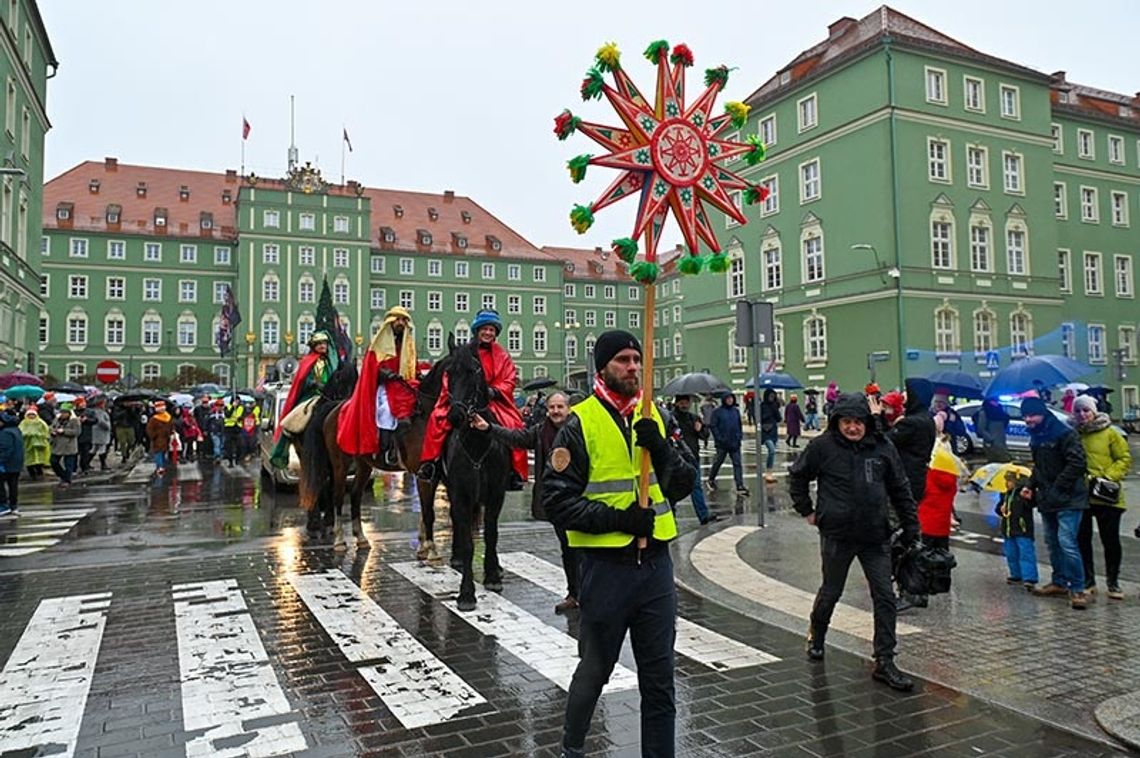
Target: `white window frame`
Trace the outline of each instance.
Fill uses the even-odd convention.
[[[280,261],[280,246],[275,243],[263,243],[262,260],[264,265],[279,265]]]
[[[1063,293],[1071,293],[1073,286],[1072,255],[1071,250],[1066,248],[1059,248],[1057,261],[1058,269],[1059,291]]]
[[[935,353],[940,356],[959,355],[961,350],[960,318],[957,310],[947,305],[943,305],[934,310],[934,341]]]
[[[350,265],[350,251],[346,248],[333,248],[333,267],[338,268],[348,268]]]
[[[315,281],[310,277],[302,277],[298,283],[298,302],[301,303],[311,304],[316,302],[316,290]]]
[[[181,315],[176,322],[176,333],[175,338],[177,347],[181,349],[192,349],[197,347],[198,327],[197,319],[191,315]]]
[[[122,301],[126,299],[126,278],[119,276],[107,276],[105,283],[105,299],[115,301]]]
[[[1082,257],[1083,261],[1084,285],[1084,292],[1086,296],[1104,296],[1103,263],[1101,252],[1092,251],[1084,251]]]
[[[333,284],[332,289],[332,300],[334,305],[349,305],[350,299],[350,285],[347,280],[338,278]]]
[[[1130,225],[1129,216],[1129,200],[1127,191],[1113,190],[1110,193],[1110,203],[1111,221],[1113,226],[1122,227],[1127,227]]]
[[[1113,258],[1113,270],[1115,295],[1119,298],[1134,298],[1135,294],[1133,275],[1133,263],[1131,255],[1115,254]]]
[[[470,312],[470,300],[469,293],[465,292],[456,292],[454,298],[454,309],[456,313],[466,313]]]
[[[1099,216],[1099,191],[1097,187],[1081,185],[1080,190],[1081,212],[1081,221],[1085,223],[1099,224]]]
[[[928,137],[927,146],[928,181],[947,184],[952,183],[951,164],[950,153],[951,149],[950,142],[944,138]]]
[[[1067,183],[1056,181],[1053,183],[1054,197],[1054,214],[1057,219],[1068,219],[1067,196]]]
[[[972,273],[987,274],[992,273],[994,269],[993,240],[993,226],[988,223],[979,223],[976,218],[970,227],[970,269]],[[975,230],[984,230],[984,248],[980,245],[980,241],[975,234]],[[984,252],[984,268],[978,266],[978,252]]]
[[[1031,314],[1023,310],[1016,310],[1011,312],[1009,320],[1011,355],[1033,355],[1033,320]],[[1019,324],[1023,325],[1024,329],[1014,327]]]
[[[925,91],[926,102],[942,106],[948,106],[947,71],[944,69],[927,66],[924,69]]]
[[[522,296],[517,294],[512,293],[507,295],[507,315],[521,315],[522,311]]]
[[[743,195],[741,190],[733,190],[728,193],[733,205],[738,211],[742,211],[743,207]],[[732,215],[725,214],[726,229],[730,229],[741,225]]]
[[[521,264],[507,264],[507,281],[522,281],[521,268]]]
[[[443,312],[443,300],[441,291],[427,291],[427,310],[430,312]]]
[[[481,278],[486,280],[487,279],[495,279],[495,267],[493,263],[483,263],[481,266]]]
[[[104,345],[109,348],[120,347],[124,347],[126,340],[126,320],[124,314],[117,312],[106,314],[104,321]]]
[[[743,250],[740,246],[735,246],[727,252],[729,262],[727,274],[725,278],[727,295],[730,300],[735,300],[746,295],[746,276],[745,259]]]
[[[369,265],[371,274],[384,274],[386,269],[386,258],[380,255],[370,256],[370,263]]]
[[[263,212],[263,220],[262,225],[266,228],[280,228],[280,214],[279,210],[273,209],[265,209]]]
[[[1003,178],[1003,191],[1007,194],[1023,196],[1025,192],[1025,163],[1023,154],[1013,151],[1003,151],[1002,156]],[[1010,171],[1011,161],[1016,170]]]
[[[982,114],[986,113],[985,92],[985,80],[981,78],[968,75],[964,75],[963,80],[963,104],[966,111]],[[972,105],[970,97],[972,84],[977,84],[978,101],[976,105]]]
[[[1064,147],[1063,136],[1064,134],[1063,125],[1055,122],[1050,124],[1053,145],[1052,150],[1054,154],[1060,155],[1064,153]]]
[[[1087,325],[1086,340],[1087,338],[1087,356],[1089,365],[1103,365],[1107,364],[1107,351],[1106,347],[1107,337],[1107,330],[1105,324],[1097,322],[1092,322]]]
[[[1121,361],[1122,364],[1132,365],[1136,363],[1136,327],[1132,325],[1119,325],[1117,330],[1118,344],[1118,348],[1124,351]]]
[[[800,205],[817,201],[822,198],[822,180],[820,160],[817,156],[816,158],[799,164]],[[805,169],[814,166],[814,180],[805,176]],[[814,184],[816,190],[814,195],[809,195],[808,190]]]
[[[193,244],[181,244],[179,250],[179,260],[180,264],[197,264],[197,258],[198,246]]]
[[[826,363],[828,358],[827,318],[823,315],[813,312],[803,320],[803,336],[804,360],[807,365]],[[817,329],[812,328],[818,325]]]
[[[546,268],[543,266],[537,265],[533,267],[532,275],[534,283],[544,283],[547,281],[546,276]]]
[[[819,118],[817,93],[814,92],[804,97],[799,99],[796,107],[798,132],[802,133],[817,127]]]
[[[955,270],[954,225],[952,217],[943,211],[932,215],[930,222],[931,268],[942,270]],[[944,234],[939,233],[944,230]]]
[[[1110,134],[1107,138],[1107,156],[1109,164],[1120,165],[1125,165],[1125,149],[1124,138],[1119,135],[1114,135]]]
[[[302,245],[298,247],[298,262],[300,266],[310,267],[315,266],[315,247],[310,245]]]
[[[984,356],[988,352],[994,349],[997,343],[997,317],[991,309],[982,307],[974,311],[972,316],[973,326],[973,341],[975,354]]]
[[[399,260],[399,276],[415,276],[415,262],[413,258],[405,257],[401,257]]]
[[[486,310],[497,310],[497,293],[488,293],[484,292],[481,296],[481,309]]]
[[[89,246],[87,238],[70,238],[69,243],[69,257],[74,258],[89,258]],[[8,214],[10,211],[6,208],[3,213]]]
[[[769,194],[761,204],[761,217],[773,215],[779,212],[779,176],[774,174],[761,179],[760,184],[763,187],[767,187]]]
[[[350,232],[350,220],[348,216],[337,215],[339,216],[334,216],[333,233],[339,233],[346,234]]]
[[[1020,96],[1020,87],[1002,82],[999,86],[999,111],[1001,118],[1017,121],[1021,121]],[[1012,109],[1007,109],[1007,94],[1012,94]]]
[[[230,265],[232,259],[230,247],[222,246],[214,246],[214,265]]]
[[[967,144],[966,148],[967,164],[967,186],[980,189],[989,189],[989,177],[988,148],[982,145],[972,144]],[[975,155],[980,156],[981,160],[979,164],[972,161]],[[979,173],[980,179],[975,182],[975,173]]]
[[[107,260],[122,261],[126,259],[126,245],[125,241],[119,240],[108,240],[107,245]]]
[[[1005,233],[1007,268],[1007,275],[1012,276],[1029,276],[1030,270],[1028,231],[1022,223],[1011,223],[1006,226]],[[1015,236],[1020,240],[1020,248],[1014,244]],[[1015,263],[1020,264],[1015,267]]]
[[[415,305],[415,290],[400,290],[398,297],[398,304],[402,307],[409,310],[414,309]]]
[[[547,314],[547,299],[545,295],[537,295],[533,297],[533,315],[540,316]]]
[[[800,246],[801,250],[801,264],[804,284],[820,283],[826,279],[826,258],[823,232],[819,226],[812,226],[802,234]],[[814,241],[815,247],[809,253],[809,247]]]
[[[758,122],[758,135],[766,148],[776,145],[778,140],[778,127],[776,113],[770,113]],[[770,131],[770,138],[765,134]]]
[[[183,303],[197,303],[197,280],[190,279],[179,280],[179,295],[178,302]]]
[[[1095,139],[1095,134],[1093,130],[1088,129],[1078,128],[1077,133],[1077,154],[1078,158],[1088,160],[1095,160],[1096,156]]]
[[[777,239],[771,239],[762,243],[761,256],[763,268],[763,276],[761,284],[762,291],[778,291],[783,288],[782,249]]]
[[[469,278],[469,263],[466,261],[456,261],[454,267],[454,274],[456,278],[462,278],[464,279]]]

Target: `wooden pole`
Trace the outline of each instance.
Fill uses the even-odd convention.
[[[654,323],[655,307],[656,283],[646,286],[645,306],[642,351],[643,356],[642,367],[642,386],[643,396],[641,417],[651,419],[653,410]],[[651,459],[649,451],[643,448],[641,452],[641,465],[638,495],[640,508],[650,507],[649,498],[649,479]],[[649,540],[643,537],[638,540],[638,549],[646,549]]]

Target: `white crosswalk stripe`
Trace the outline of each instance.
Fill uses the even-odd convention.
[[[202,468],[196,463],[183,463],[176,467],[170,466],[166,469],[165,480],[172,482],[188,482],[201,481],[203,477]],[[140,461],[133,468],[125,480],[128,483],[145,483],[155,478],[155,467],[152,461]]]
[[[765,575],[753,568],[738,555],[737,546],[740,541],[757,530],[757,527],[733,526],[706,537],[695,545],[689,557],[694,568],[707,579],[742,597],[807,621],[814,601],[814,593],[805,591]],[[835,608],[830,627],[866,640],[872,640],[874,626],[872,613],[839,602]],[[921,628],[899,621],[896,628],[898,636],[922,632]]]
[[[175,585],[173,591],[184,727],[191,735],[185,746],[187,758],[207,757],[230,758],[275,756],[306,749],[307,744],[288,701],[278,682],[242,594],[234,579]]]
[[[73,755],[103,636],[111,593],[46,599],[40,602],[0,675],[0,754],[28,750],[28,754],[69,756]]]
[[[290,576],[289,581],[304,603],[318,620],[348,660],[354,663],[369,662],[357,670],[405,728],[421,727],[443,722],[487,701],[449,667],[433,655],[342,572],[331,570],[322,573]]]
[[[701,626],[679,616],[676,620],[676,634],[675,651],[706,666],[720,670],[733,669],[775,662],[781,659]],[[566,581],[562,568],[527,552],[512,552],[500,556],[500,561],[505,569],[556,594],[561,594]]]
[[[0,558],[22,556],[37,553],[59,543],[76,525],[90,514],[95,512],[95,508],[56,508],[39,506],[20,506],[19,516],[0,519]]]
[[[477,588],[476,595],[479,610],[469,613],[459,611],[453,598],[459,590],[460,574],[449,568],[433,569],[414,562],[393,563],[392,568],[425,592],[440,601],[449,610],[481,633],[495,638],[498,644],[564,690],[569,690],[570,681],[577,665],[577,641],[499,595]],[[637,687],[637,678],[633,672],[618,664],[603,692],[633,689]]]

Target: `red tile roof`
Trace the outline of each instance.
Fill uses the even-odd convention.
[[[541,250],[552,257],[564,262],[566,280],[581,280],[612,281],[633,283],[623,262],[611,250],[600,248],[591,249],[545,246]],[[670,270],[679,253],[675,248],[659,249],[658,260],[663,272]],[[572,268],[565,265],[572,264]]]
[[[1128,124],[1133,128],[1140,127],[1140,92],[1132,96],[1099,89],[1066,81],[1065,71],[1060,71],[1053,74],[1053,85],[1051,93],[1052,104],[1055,109],[1079,115],[1098,117]]]

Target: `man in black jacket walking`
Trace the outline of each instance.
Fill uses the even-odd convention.
[[[828,420],[828,430],[810,442],[789,471],[790,493],[795,510],[820,531],[823,580],[811,613],[807,653],[812,660],[824,659],[824,641],[834,607],[842,595],[851,562],[858,557],[871,591],[874,609],[874,655],[876,662],[872,677],[901,692],[913,689],[913,681],[901,673],[895,665],[897,615],[893,590],[888,509],[893,507],[902,526],[904,543],[913,543],[920,536],[915,503],[899,454],[876,427],[867,400],[862,394],[840,395]],[[814,508],[808,488],[813,479],[819,483]]]
[[[549,521],[543,503],[543,487],[546,471],[546,461],[552,448],[556,434],[568,418],[569,410],[568,396],[561,392],[555,392],[546,397],[544,419],[519,430],[489,423],[477,413],[470,424],[477,429],[487,431],[510,447],[535,450],[535,455],[531,510],[534,519]],[[567,582],[567,596],[555,606],[555,613],[560,614],[579,608],[578,561],[577,552],[569,546],[565,528],[555,525],[555,531],[560,543],[563,568]]]
[[[704,424],[701,417],[691,412],[691,397],[687,395],[677,395],[674,401],[673,416],[680,431],[682,443],[686,445],[692,454],[697,473],[697,477],[691,495],[691,500],[698,519],[702,525],[719,520],[718,516],[709,512],[701,484],[700,467],[700,455],[701,441],[709,439],[709,430]]]

